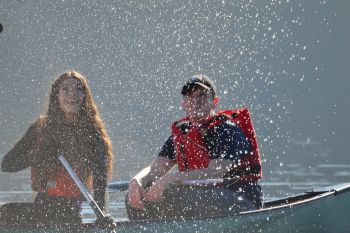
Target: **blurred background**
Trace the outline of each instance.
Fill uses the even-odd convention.
[[[348,70],[350,66],[350,30],[347,25],[350,19],[350,0],[280,0],[160,1],[135,1],[37,0],[0,0],[0,22],[3,27],[0,38],[0,159],[5,155],[39,115],[45,113],[51,81],[69,69],[76,69],[88,78],[94,97],[113,143],[115,156],[113,180],[127,180],[152,161],[169,135],[171,122],[183,116],[179,103],[181,99],[180,90],[182,84],[195,73],[204,73],[215,81],[221,98],[218,109],[231,109],[247,106],[251,111],[262,155],[264,174],[263,182],[284,184],[295,187],[301,184],[310,186],[332,184],[350,181],[350,161],[347,143],[349,127],[350,99]],[[29,169],[13,174],[0,173],[2,190],[19,190],[30,189]]]

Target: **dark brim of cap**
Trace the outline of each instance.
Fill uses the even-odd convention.
[[[211,80],[207,77],[203,75],[195,75],[195,76],[188,80],[182,88],[181,92],[183,96],[184,95],[185,95],[189,92],[193,91],[195,88],[200,86],[201,87],[211,92],[214,97],[216,94],[216,89],[215,85],[212,80]]]
[[[197,82],[190,82],[186,84],[185,84],[182,89],[181,92],[184,96],[185,95],[189,92],[193,91],[195,88],[200,86],[209,91],[214,95],[216,95],[215,91],[210,87],[204,84],[205,83]]]

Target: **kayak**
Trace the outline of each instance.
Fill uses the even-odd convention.
[[[348,219],[350,215],[350,182],[304,192],[303,194],[291,196],[271,201],[265,202],[263,208],[258,210],[242,212],[226,216],[216,216],[207,218],[180,219],[133,221],[123,220],[117,221],[117,227],[116,232],[161,232],[187,232],[242,232],[246,233],[267,232],[289,232],[346,233],[350,232],[350,222]],[[26,223],[19,225],[0,224],[0,232],[105,232],[109,232],[95,226],[92,222],[77,225],[67,224],[47,226],[35,225],[26,225]]]

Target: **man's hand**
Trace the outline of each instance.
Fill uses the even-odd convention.
[[[158,176],[162,179],[165,175],[177,162],[161,156],[157,156],[150,166],[145,168],[138,173],[129,183],[129,192],[128,196],[130,206],[141,209],[145,209],[143,201],[146,200],[156,200],[160,198],[158,197],[149,194],[153,193],[160,193],[161,197],[164,191],[167,186],[168,185],[164,183],[158,184]],[[150,191],[146,196],[146,192],[141,183],[148,184],[152,183],[156,186],[150,188],[151,193]],[[156,191],[160,189],[160,192]],[[161,181],[164,182],[164,180]]]
[[[143,202],[142,199],[144,197],[145,193],[145,191],[141,185],[136,179],[132,179],[129,183],[129,194],[128,192],[129,203],[133,208],[144,209],[145,207]]]
[[[168,173],[166,174],[155,182],[144,195],[145,200],[150,201],[156,202],[161,200],[164,198],[163,195],[165,190],[169,185],[172,181],[173,179],[170,173]]]

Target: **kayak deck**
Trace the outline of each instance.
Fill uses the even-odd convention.
[[[331,232],[346,233],[350,227],[350,223],[347,219],[350,214],[350,208],[343,207],[350,204],[350,183],[348,183],[306,192],[303,194],[264,203],[264,208],[258,210],[243,212],[227,216],[217,216],[209,218],[179,219],[139,221],[129,221],[125,219],[117,221],[117,232],[187,232],[185,233],[202,231],[213,232],[316,232]],[[85,222],[86,223],[76,225],[68,224],[45,226],[23,224],[23,225],[0,225],[0,232],[104,232],[108,232],[95,226],[91,223]]]

